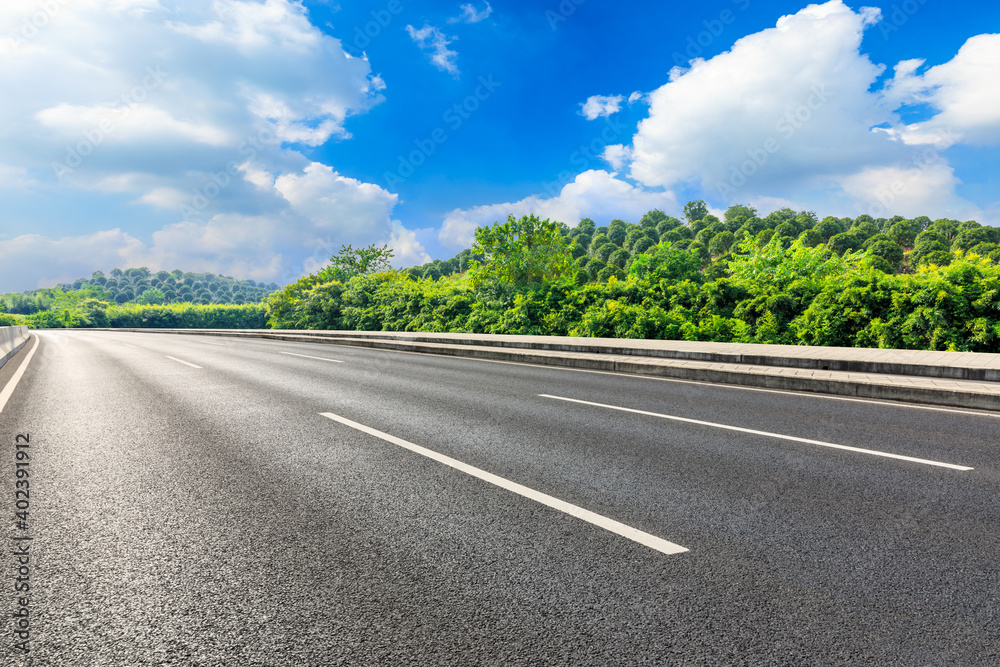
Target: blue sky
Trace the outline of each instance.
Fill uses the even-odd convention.
[[[784,206],[841,216],[924,215],[1000,223],[1000,8],[994,3],[946,3],[930,0],[867,5],[738,0],[693,3],[574,0],[542,2],[380,0],[362,3],[279,0],[45,0],[0,8],[0,260],[0,292],[51,285],[117,266],[208,271],[284,284],[315,268],[343,244],[389,243],[402,267],[451,256],[470,244],[475,226],[531,212],[575,225],[581,217],[636,220],[651,207],[676,215],[688,199],[705,199],[716,212],[735,202],[753,204],[763,213]]]

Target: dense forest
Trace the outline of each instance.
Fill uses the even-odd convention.
[[[275,282],[267,285],[251,280],[241,280],[209,273],[186,273],[181,270],[152,272],[146,268],[116,269],[106,275],[101,271],[95,271],[90,278],[81,278],[69,284],[60,284],[53,288],[0,295],[1,309],[8,313],[29,315],[42,311],[66,308],[67,293],[85,291],[89,296],[113,304],[135,303],[144,305],[186,303],[207,305],[256,303],[279,288]],[[71,302],[78,300],[70,297]]]
[[[41,326],[149,326],[434,331],[644,338],[985,351],[1000,352],[1000,230],[971,221],[862,217],[818,219],[814,213],[782,209],[760,218],[752,207],[734,204],[719,220],[700,200],[684,206],[684,221],[654,209],[634,224],[617,219],[602,227],[585,218],[574,227],[533,217],[513,218],[477,229],[474,246],[451,259],[399,271],[389,268],[391,253],[386,247],[344,248],[325,268],[271,294],[264,303],[239,306],[211,305],[216,291],[175,279],[171,285],[175,299],[192,293],[201,303],[187,306],[131,303],[99,294],[108,284],[80,281],[62,294],[76,304],[52,309]]]
[[[585,218],[575,227],[525,216],[477,229],[475,246],[451,259],[395,273],[376,263],[362,268],[343,262],[303,278],[268,298],[271,328],[469,332],[669,339],[985,351],[1000,351],[1000,230],[971,221],[861,217],[817,219],[816,214],[783,209],[761,218],[751,206],[734,205],[719,220],[700,201],[687,203],[683,222],[654,209],[634,225],[617,219],[604,228]]]

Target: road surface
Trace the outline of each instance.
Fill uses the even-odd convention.
[[[4,665],[577,665],[694,664],[995,665],[1000,663],[1000,415],[338,346],[123,332],[44,331],[0,372],[0,389],[14,387],[0,415],[6,545],[4,600],[8,614]],[[30,598],[14,590],[18,581],[30,585]]]

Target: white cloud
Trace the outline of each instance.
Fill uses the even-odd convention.
[[[460,73],[456,61],[459,53],[447,48],[449,44],[457,38],[451,37],[446,37],[438,28],[425,24],[423,28],[418,30],[407,24],[406,29],[411,38],[418,47],[430,53],[432,63],[441,70],[458,77]]]
[[[626,163],[631,159],[631,151],[628,147],[618,144],[614,145],[608,145],[601,156],[605,160],[617,171],[622,169]]]
[[[365,183],[341,175],[328,166],[312,162],[299,174],[291,173],[280,176],[274,180],[274,190],[290,203],[294,210],[309,220],[313,230],[328,232],[334,231],[347,242],[386,237],[391,231],[390,214],[398,199],[395,195],[374,184]]]
[[[587,99],[581,106],[580,114],[590,120],[594,120],[600,117],[607,117],[621,110],[621,105],[625,99],[624,96],[607,96],[595,95]]]
[[[484,10],[479,10],[471,3],[462,4],[459,8],[463,11],[459,16],[448,19],[448,23],[465,23],[472,24],[480,22],[489,17],[492,13],[492,8],[488,2],[484,2],[485,6]]]
[[[865,30],[881,18],[879,9],[863,8],[856,14],[840,0],[833,0],[778,19],[775,27],[739,39],[730,50],[708,60],[695,59],[688,69],[673,68],[666,84],[649,94],[650,112],[632,139],[631,153],[610,146],[604,157],[617,169],[630,159],[630,176],[647,187],[688,187],[721,204],[769,199],[795,201],[817,210],[850,205],[858,214],[872,208],[878,189],[902,183],[906,193],[895,196],[885,214],[911,213],[923,206],[923,214],[974,209],[955,194],[959,182],[941,154],[942,165],[913,167],[923,154],[917,144],[934,144],[939,151],[958,141],[987,143],[1000,140],[1000,86],[995,85],[1000,64],[1000,35],[984,35],[969,40],[953,61],[917,75],[921,61],[902,62],[884,91],[871,89],[884,69],[860,50]],[[926,122],[903,126],[896,111],[904,104],[924,103],[941,112]]]
[[[574,226],[584,217],[606,222],[616,218],[637,221],[648,211],[656,208],[679,213],[676,197],[670,192],[655,192],[636,187],[603,170],[591,170],[578,175],[573,182],[565,185],[558,196],[549,198],[532,196],[517,202],[480,206],[467,210],[457,209],[447,215],[438,238],[445,245],[456,249],[472,246],[475,228],[505,220],[510,214],[519,217],[532,214]]]
[[[105,204],[111,210],[133,206],[127,231],[116,230],[124,221],[80,222],[74,235],[48,230],[41,221],[32,235],[4,240],[0,280],[12,288],[77,278],[99,268],[138,266],[220,271],[268,280],[295,279],[307,255],[344,243],[376,242],[394,235],[389,215],[397,200],[379,187],[342,177],[334,169],[308,161],[295,147],[351,137],[344,123],[380,102],[384,82],[372,74],[368,60],[347,55],[338,41],[310,24],[307,11],[299,0],[162,0],[55,0],[47,5],[0,3],[0,33],[15,39],[0,39],[0,88],[5,92],[0,111],[0,187],[20,187],[19,197],[45,197],[56,188],[62,201],[85,196],[88,208]]]
[[[924,144],[951,145],[955,143],[994,144],[1000,142],[1000,34],[985,34],[970,38],[951,61],[929,69],[924,74],[916,74],[924,60],[907,60],[896,65],[893,79],[887,86],[884,94],[888,104],[894,107],[904,104],[924,104],[938,112],[929,120],[890,129],[889,134],[908,144]]]
[[[797,182],[827,172],[832,166],[836,172],[863,164],[879,154],[881,141],[868,130],[881,119],[876,98],[867,91],[882,70],[859,52],[865,20],[837,0],[821,5],[811,5],[795,15],[781,17],[776,27],[739,39],[730,50],[707,61],[695,60],[688,71],[673,70],[670,82],[650,94],[651,110],[634,137],[631,175],[643,184],[666,186],[693,181],[717,197],[719,184],[730,184],[734,170],[755,156],[763,163],[754,172],[749,194],[768,192],[778,183]]]
[[[131,255],[144,249],[142,242],[119,228],[81,236],[56,238],[35,234],[22,235],[8,240],[0,240],[0,257],[4,258],[2,270],[5,288],[15,290],[48,287],[60,282],[70,282],[82,277],[87,277],[99,267],[113,268],[127,264]],[[44,275],[38,272],[39,264],[45,267]]]
[[[952,168],[942,161],[917,166],[903,167],[868,167],[857,173],[839,179],[840,186],[853,202],[860,203],[864,212],[875,217],[888,217],[896,214],[911,217],[932,213],[936,216],[965,220],[981,217],[980,210],[956,196],[955,189],[959,183]]]
[[[386,221],[368,228],[360,226],[345,236],[330,220],[311,218],[293,209],[277,215],[218,214],[204,223],[182,222],[167,225],[153,232],[148,242],[119,229],[56,238],[35,233],[0,241],[0,256],[4,257],[5,289],[25,289],[50,286],[88,276],[93,270],[144,266],[151,269],[201,271],[282,283],[293,281],[305,272],[321,267],[344,244],[388,244],[395,252],[394,265],[405,266],[425,263],[431,259],[414,232],[405,228],[399,221]],[[320,176],[305,174],[293,183],[286,182],[290,196],[308,209],[305,213],[344,212],[346,207],[369,205],[371,214],[387,217],[388,211],[371,202],[349,202],[345,198],[364,199],[365,193],[352,192],[349,184],[336,182],[339,177],[319,170]],[[328,209],[313,208],[305,194],[311,188],[321,187],[324,182],[332,187],[327,203]],[[309,254],[303,255],[302,248],[309,248]],[[38,266],[44,266],[44,273],[39,274]]]
[[[8,165],[0,164],[0,189],[22,189],[34,187],[38,184],[34,179],[30,178],[26,169]]]
[[[431,261],[432,259],[418,239],[415,231],[406,229],[399,220],[393,220],[392,225],[392,230],[388,239],[383,242],[394,251],[393,264],[398,267],[406,267],[422,265]]]
[[[630,105],[640,101],[644,100],[646,96],[642,93],[638,91],[634,91],[636,92],[631,93],[628,98],[628,102]]]
[[[269,50],[275,47],[281,50],[291,50],[305,53],[320,45],[323,36],[310,23],[300,5],[283,0],[266,0],[262,3],[236,0],[215,0],[213,6],[217,19],[194,25],[179,21],[166,23],[172,28],[204,42],[234,46],[246,52]]]
[[[24,235],[8,240],[0,240],[0,255],[5,257],[4,271],[21,276],[34,276],[30,283],[21,278],[18,282],[5,276],[5,283],[15,289],[46,287],[88,276],[94,271],[144,266],[153,270],[182,270],[210,272],[265,281],[290,281],[298,277],[297,267],[291,265],[281,253],[283,225],[272,219],[221,214],[203,225],[187,222],[169,225],[153,234],[151,244],[119,229],[106,230],[88,234],[55,238],[38,234]],[[38,266],[44,266],[44,273],[38,273]]]
[[[187,202],[189,194],[175,188],[167,187],[155,187],[142,196],[138,201],[165,209],[177,210]]]
[[[86,106],[61,103],[56,106],[40,110],[34,115],[40,124],[52,133],[69,142],[78,137],[97,137],[89,141],[95,146],[104,143],[122,142],[131,144],[152,139],[158,142],[164,139],[205,144],[218,147],[234,142],[235,138],[222,128],[214,126],[209,123],[175,118],[170,112],[150,105],[138,104],[128,106],[107,104]]]

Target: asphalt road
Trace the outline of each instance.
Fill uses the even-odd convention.
[[[117,332],[54,331],[42,333],[0,372],[0,389],[25,368],[0,417],[0,493],[6,526],[2,609],[29,612],[27,655],[15,646],[19,620],[9,613],[0,663],[16,665],[709,665],[1000,665],[1000,417],[989,414],[325,345]],[[16,463],[30,472],[30,512],[16,520]],[[30,544],[26,578],[14,553]],[[14,591],[19,575],[30,580],[30,599]],[[17,448],[16,434],[30,435],[29,446]]]

